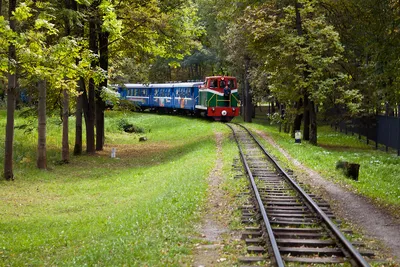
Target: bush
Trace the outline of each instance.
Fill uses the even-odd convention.
[[[133,133],[144,133],[144,129],[140,127],[136,126],[131,123],[130,124],[126,118],[123,118],[118,121],[118,125],[119,129],[123,130],[124,132]]]

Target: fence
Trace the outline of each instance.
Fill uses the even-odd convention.
[[[379,144],[384,145],[387,152],[389,147],[397,150],[398,155],[400,156],[400,118],[395,117],[383,116],[377,116],[373,117],[366,117],[339,122],[336,127],[342,132],[344,131],[346,134],[350,132],[353,134],[358,134],[360,140],[363,135],[367,140],[368,145],[370,140],[374,141],[377,149]]]

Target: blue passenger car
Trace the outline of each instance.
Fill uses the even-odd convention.
[[[125,99],[135,103],[143,110],[147,109],[165,111],[169,112],[174,111],[194,112],[196,104],[198,103],[199,88],[204,84],[201,82],[185,82],[183,83],[174,83],[152,84],[126,84],[122,87],[118,87],[118,91],[122,99]]]

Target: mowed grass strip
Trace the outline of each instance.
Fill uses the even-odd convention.
[[[16,158],[31,158],[31,160],[18,161],[15,166],[17,178],[14,182],[0,182],[0,266],[80,266],[84,265],[111,266],[178,266],[187,261],[191,241],[189,237],[194,235],[195,230],[192,224],[198,221],[206,195],[207,183],[206,179],[215,163],[216,149],[214,130],[225,129],[221,124],[190,118],[139,113],[108,112],[106,116],[106,146],[104,151],[92,156],[71,157],[71,164],[61,165],[51,164],[49,171],[40,171],[36,169],[30,148],[36,146],[30,142],[21,142],[20,151],[24,151],[24,155],[15,155]],[[138,142],[139,135],[123,133],[116,125],[122,117],[145,130],[148,141]],[[60,126],[50,123],[49,147],[54,147],[50,158],[56,158],[60,150],[55,140],[61,136]],[[116,159],[110,158],[110,152],[113,147],[117,148]],[[16,139],[21,138],[20,133],[16,132]],[[35,139],[28,136],[25,140]]]
[[[400,217],[400,181],[399,177],[400,169],[400,157],[393,153],[387,153],[381,150],[376,150],[372,145],[367,145],[365,139],[359,140],[357,135],[345,135],[344,133],[336,132],[330,126],[322,126],[318,128],[318,142],[319,146],[314,146],[304,141],[300,144],[295,144],[293,139],[288,133],[279,132],[278,126],[269,124],[265,119],[255,119],[253,124],[245,124],[254,129],[264,131],[270,135],[273,139],[293,157],[306,166],[317,171],[323,176],[359,194],[367,197],[373,200],[379,205],[385,206],[393,213]],[[354,181],[346,177],[341,169],[336,170],[336,164],[339,160],[351,162],[360,164],[359,177],[359,181]],[[273,148],[270,147],[272,153],[283,162],[288,160]]]

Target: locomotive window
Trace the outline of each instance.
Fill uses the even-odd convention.
[[[235,81],[232,79],[228,81],[228,84],[229,88],[233,89],[234,87],[235,89]]]
[[[211,79],[209,83],[209,87],[212,88],[217,88],[218,86],[218,80],[214,79]]]
[[[221,80],[220,83],[220,88],[224,88],[225,86],[225,80]]]

